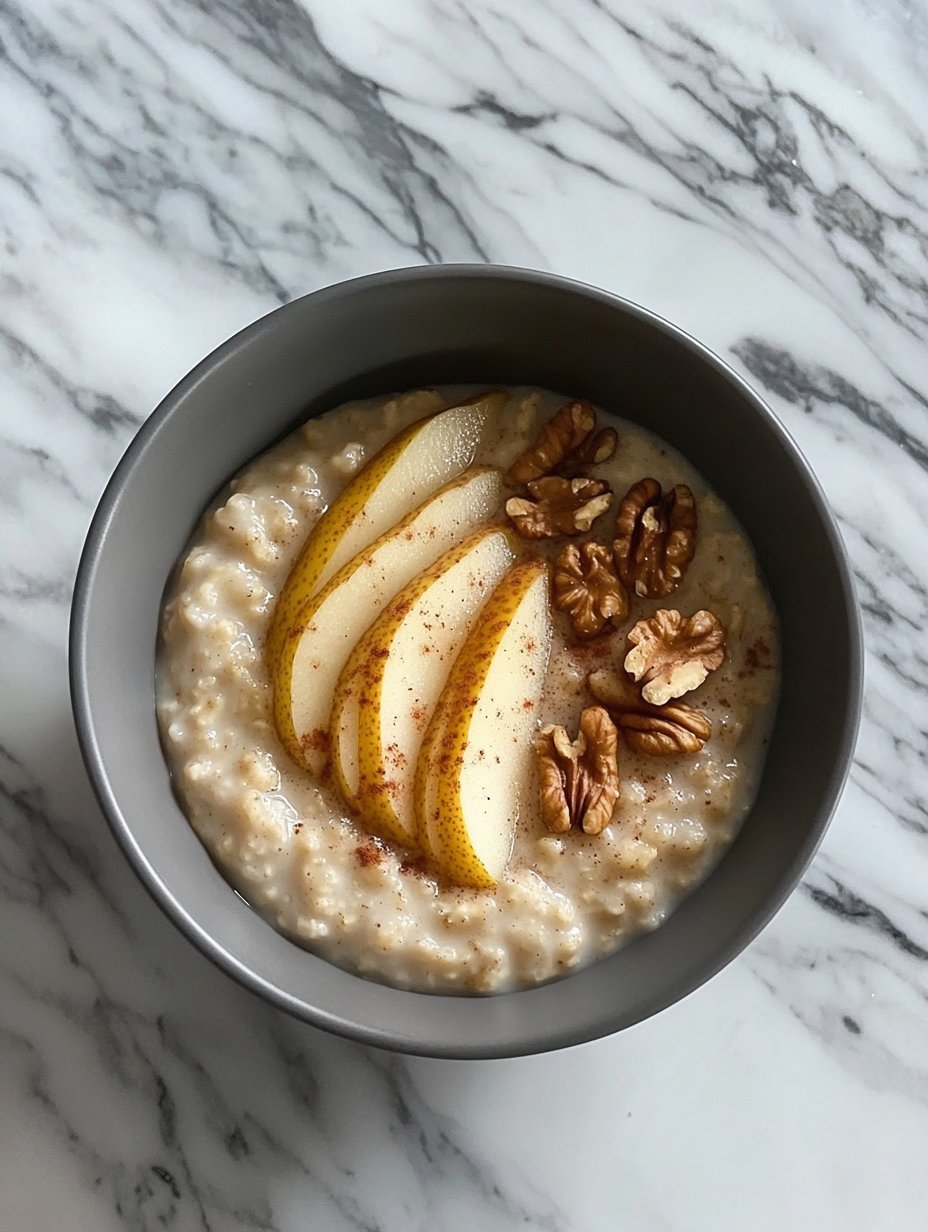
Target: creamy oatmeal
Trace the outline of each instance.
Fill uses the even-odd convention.
[[[712,734],[692,752],[656,756],[618,740],[619,793],[612,819],[599,834],[549,832],[542,817],[538,766],[525,777],[511,859],[494,890],[473,890],[439,880],[422,854],[371,835],[353,818],[330,779],[316,777],[291,761],[276,732],[263,646],[274,603],[311,528],[360,467],[405,426],[468,395],[469,390],[443,389],[348,405],[310,422],[241,473],[204,521],[169,593],[162,624],[157,703],[163,745],[179,798],[197,834],[235,888],[286,935],[336,964],[399,987],[446,992],[488,993],[542,982],[577,969],[663,921],[686,892],[703,879],[735,835],[754,798],[775,707],[778,677],[776,620],[750,545],[731,513],[680,455],[639,427],[599,412],[599,425],[614,427],[619,442],[612,457],[582,469],[612,488],[611,507],[571,543],[613,540],[616,512],[624,494],[644,477],[692,489],[698,515],[695,553],[673,593],[654,600],[631,592],[629,614],[589,640],[578,639],[566,610],[555,611],[552,647],[537,726],[560,723],[574,738],[583,710],[597,704],[588,683],[591,672],[622,673],[629,631],[662,610],[712,613],[724,632],[724,659],[696,688],[668,704],[690,707],[690,728]],[[506,469],[527,449],[565,399],[525,388],[512,391],[506,412],[479,448],[475,463]],[[567,540],[542,538],[522,546],[554,562]]]

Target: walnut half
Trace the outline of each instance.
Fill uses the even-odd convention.
[[[607,509],[612,499],[610,487],[602,481],[584,478],[567,479],[553,476],[547,476],[527,484],[531,498],[515,497],[508,499],[505,508],[519,535],[530,540],[563,535],[576,535],[587,532],[595,519]]]
[[[552,833],[565,833],[574,825],[580,826],[585,833],[595,835],[601,833],[611,819],[619,793],[619,780],[617,760],[617,730],[605,708],[597,706],[585,709],[581,715],[578,738],[572,743],[564,726],[548,725],[537,734],[534,746],[539,768],[542,820]]]
[[[573,543],[566,544],[555,562],[553,578],[554,607],[568,613],[575,634],[581,638],[596,637],[610,621],[619,623],[628,615],[628,596],[622,583],[616,575],[610,549],[603,544],[591,540],[579,548]]]
[[[601,463],[613,455],[617,443],[617,435],[613,429],[604,429],[596,433],[596,415],[593,406],[586,400],[565,403],[543,427],[535,444],[518,457],[505,474],[504,480],[508,487],[519,487],[558,470],[569,470],[575,475],[582,466]]]
[[[567,454],[557,468],[559,473],[567,477],[573,477],[582,473],[585,468],[601,464],[613,456],[618,445],[618,434],[614,428],[604,428],[597,432],[592,431],[585,441]]]
[[[624,583],[641,597],[660,598],[667,596],[677,588],[695,552],[697,524],[696,504],[690,487],[680,484],[663,495],[660,483],[652,478],[644,478],[631,487],[621,502],[616,517],[616,536],[613,544],[618,573]]]
[[[638,682],[643,682],[642,695],[645,701],[659,706],[700,686],[709,674],[720,666],[725,656],[725,634],[720,622],[711,612],[702,609],[687,619],[674,609],[660,609],[651,619],[638,622],[627,635],[632,648],[627,654],[624,663],[625,670]]]
[[[605,706],[622,734],[626,744],[632,751],[655,756],[697,753],[712,735],[712,723],[699,711],[679,701],[673,701],[659,707],[645,702],[636,686],[615,671],[603,669],[590,674],[587,683],[594,697]]]

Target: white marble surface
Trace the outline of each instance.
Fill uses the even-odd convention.
[[[391,0],[0,0],[0,697],[0,1226],[5,1232],[465,1230],[581,1232],[914,1232],[928,1217],[928,786],[926,782],[928,534],[928,8],[910,0]],[[187,368],[231,332],[288,298],[349,275],[415,261],[492,260],[555,270],[619,291],[666,314],[738,364],[768,397],[817,469],[841,523],[860,583],[869,653],[865,716],[852,778],[819,858],[784,910],[739,960],[687,1001],[618,1037],[555,1056],[476,1064],[394,1059],[311,1031],[253,999],[209,966],[159,915],[121,859],[93,801],[76,750],[66,690],[65,641],[70,587],[87,522],[108,475],[140,421]]]

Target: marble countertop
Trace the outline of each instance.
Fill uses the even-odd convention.
[[[458,1230],[582,1232],[913,1232],[928,1210],[928,716],[926,620],[928,613],[928,9],[910,0],[690,0],[91,0],[0,0],[0,510],[0,1226],[8,1232]],[[736,364],[769,400],[820,475],[850,550],[864,610],[868,653],[865,711],[854,770],[820,855],[787,906],[737,961],[686,1001],[619,1036],[560,1054],[508,1062],[456,1063],[393,1058],[311,1030],[256,1000],[211,967],[160,915],[119,854],[92,797],[75,744],[66,681],[66,634],[72,577],[92,510],[117,459],[148,412],[191,365],[231,333],[287,299],[344,277],[401,264],[464,260],[505,262],[556,271],[617,291],[670,317]]]

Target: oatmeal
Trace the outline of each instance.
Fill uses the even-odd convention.
[[[310,422],[243,471],[204,520],[167,598],[159,656],[157,708],[164,749],[178,796],[198,836],[234,887],[281,932],[336,964],[394,986],[440,992],[488,993],[539,983],[575,970],[663,922],[683,895],[706,876],[737,832],[755,796],[778,693],[776,619],[748,540],[727,508],[678,453],[637,426],[543,391],[521,388],[500,395],[457,478],[413,474],[416,514],[382,499],[352,516],[374,519],[316,564],[317,595],[357,574],[311,652],[290,646],[278,612],[297,612],[306,595],[287,582],[312,529],[368,461],[407,428],[477,392],[455,387],[348,405]],[[368,749],[344,760],[371,697],[393,699],[396,732],[435,759],[456,735],[456,705],[433,698],[422,722],[396,699],[401,686],[422,695],[431,687],[415,663],[374,672],[379,627],[398,628],[414,600],[424,607],[443,581],[464,613],[430,628],[426,651],[446,658],[447,690],[475,648],[467,641],[506,611],[528,650],[520,691],[510,750],[493,749],[493,713],[472,724],[515,795],[515,832],[487,884],[455,884],[437,860],[430,826],[417,839],[414,771],[396,754],[389,773],[399,784],[380,823],[376,809],[346,805],[361,798]],[[490,692],[506,692],[511,648],[488,667]],[[449,798],[430,780],[417,785],[432,811]],[[281,680],[302,699],[280,719]],[[472,864],[455,864],[466,883]],[[479,763],[468,787],[479,791]],[[333,700],[340,723],[329,726]]]

